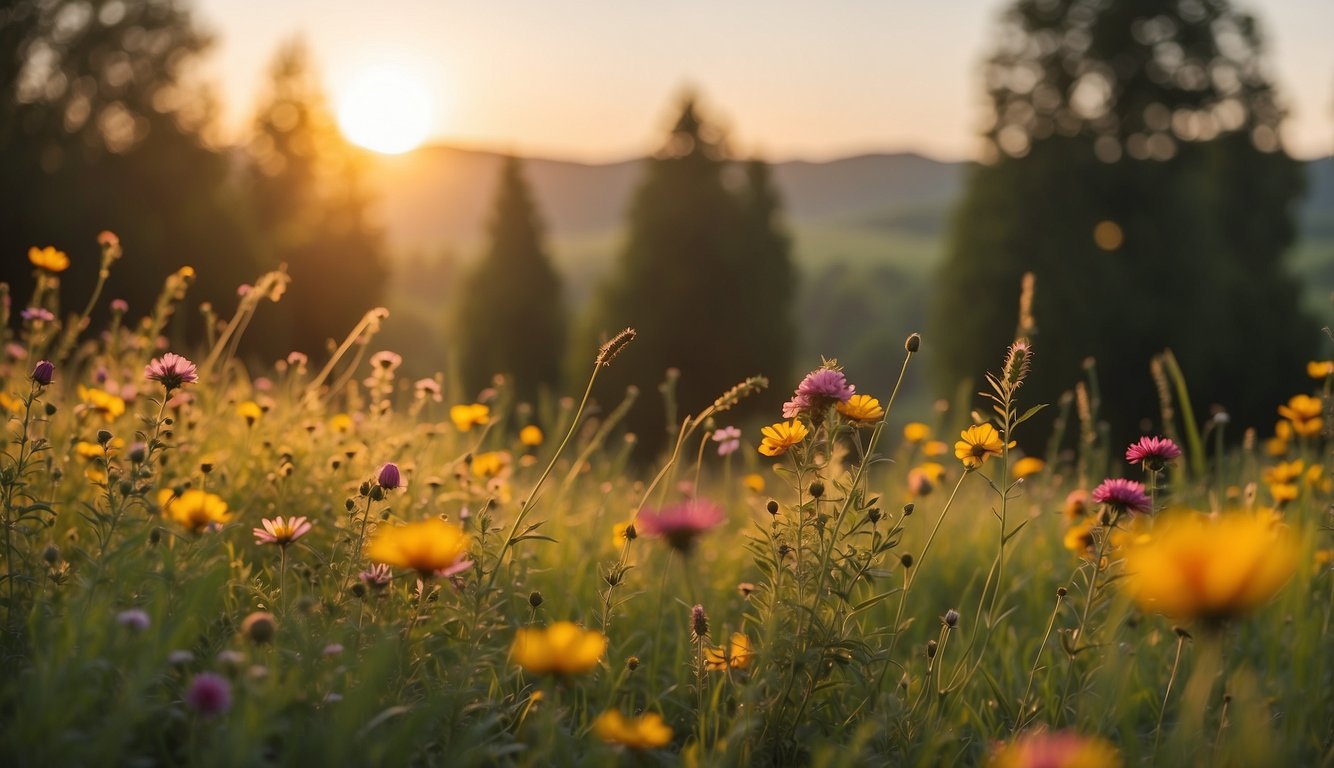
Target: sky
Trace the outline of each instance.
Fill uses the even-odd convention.
[[[980,72],[1007,0],[674,0],[668,4],[635,0],[380,0],[196,0],[197,18],[217,39],[204,71],[218,89],[228,135],[238,139],[256,105],[270,59],[280,43],[301,35],[311,48],[331,99],[366,70],[386,66],[411,67],[434,103],[429,132],[430,141],[597,163],[637,156],[658,148],[686,90],[696,93],[708,115],[723,124],[732,150],[773,160],[828,159],[865,152],[916,151],[942,160],[973,158],[986,108]],[[1290,112],[1283,136],[1290,153],[1306,159],[1334,153],[1334,0],[1250,0],[1236,5],[1258,16],[1267,41],[1269,69]]]

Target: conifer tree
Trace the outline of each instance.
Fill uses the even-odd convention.
[[[489,229],[490,244],[485,254],[463,283],[455,329],[464,381],[473,392],[486,386],[494,374],[504,374],[512,383],[519,398],[531,403],[543,388],[554,389],[558,382],[566,326],[560,279],[544,247],[540,217],[518,158],[505,159]]]

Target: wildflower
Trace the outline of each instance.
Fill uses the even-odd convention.
[[[206,529],[219,527],[230,520],[227,503],[217,495],[196,489],[187,490],[179,495],[168,489],[161,492],[158,499],[165,515],[194,533],[198,533]]]
[[[252,427],[262,416],[263,412],[259,404],[254,401],[247,400],[238,404],[236,411],[237,415],[246,421],[247,425]]]
[[[1074,554],[1081,556],[1088,556],[1095,545],[1093,534],[1094,523],[1091,518],[1085,517],[1068,528],[1063,538],[1063,545]]]
[[[393,491],[405,486],[401,474],[399,467],[393,462],[387,462],[378,470],[376,480],[377,485],[381,488],[388,491]]]
[[[704,608],[701,604],[695,604],[690,611],[690,627],[691,637],[693,642],[700,642],[708,636],[709,632],[709,621]]]
[[[54,364],[48,360],[40,360],[34,367],[30,375],[31,380],[41,386],[46,386],[50,385],[53,379],[54,371]]]
[[[115,299],[111,301],[109,306],[111,311],[116,314],[123,314],[128,312],[129,306],[125,300],[121,299]]]
[[[544,437],[542,430],[537,425],[527,425],[519,432],[519,439],[522,444],[527,447],[532,448],[539,446],[543,443]]]
[[[712,434],[712,439],[719,444],[717,450],[719,456],[726,456],[738,450],[741,444],[741,433],[740,429],[734,426],[728,426],[717,430]]]
[[[618,523],[613,526],[612,544],[614,548],[622,547],[626,542],[637,538],[637,530],[632,522],[626,522],[624,523]]]
[[[475,476],[481,478],[493,478],[501,474],[508,466],[510,462],[510,455],[502,451],[493,451],[479,454],[473,457],[471,469]]]
[[[282,548],[286,547],[309,532],[313,526],[304,516],[294,516],[286,518],[279,516],[274,519],[262,519],[263,528],[254,528],[253,532],[257,544],[275,544]]]
[[[168,664],[175,666],[184,666],[193,662],[195,658],[194,654],[190,650],[178,649],[170,652],[167,657]]]
[[[331,418],[329,424],[331,430],[336,433],[343,434],[350,432],[353,425],[353,420],[351,416],[345,413],[340,413]]]
[[[276,620],[273,614],[265,611],[255,611],[246,616],[241,625],[241,634],[256,644],[268,643],[272,639],[276,631]]]
[[[1130,512],[1146,513],[1152,511],[1150,500],[1146,493],[1143,485],[1137,482],[1118,478],[1105,480],[1092,491],[1091,499],[1095,502],[1106,505],[1121,513]]]
[[[322,648],[322,655],[329,657],[337,656],[343,653],[345,649],[343,645],[339,643],[331,643]]]
[[[454,405],[450,411],[450,417],[457,429],[461,432],[468,432],[475,426],[483,426],[489,423],[490,417],[490,410],[488,406],[478,403],[467,405]]]
[[[657,748],[665,746],[671,742],[673,731],[663,720],[659,714],[650,712],[633,719],[627,719],[617,710],[608,710],[599,715],[594,722],[592,728],[597,737],[605,742],[640,750]]]
[[[931,430],[926,424],[918,422],[910,422],[904,426],[903,432],[904,438],[908,443],[917,444],[924,442],[930,435]]]
[[[790,448],[801,443],[809,433],[807,427],[794,417],[791,421],[777,423],[762,428],[762,441],[758,449],[761,454],[771,457],[775,457],[783,454]]]
[[[206,717],[210,717],[227,712],[232,704],[230,683],[224,678],[216,674],[204,672],[195,676],[184,696],[185,703],[196,712]]]
[[[1179,446],[1169,438],[1153,436],[1144,436],[1127,448],[1125,456],[1128,463],[1139,464],[1146,470],[1155,472],[1161,470],[1166,463],[1181,456],[1182,452]]]
[[[1334,361],[1327,360],[1325,361],[1310,361],[1307,365],[1307,371],[1310,378],[1317,380],[1322,380],[1334,375]]]
[[[1045,467],[1045,463],[1042,459],[1035,457],[1023,457],[1014,463],[1011,469],[1011,473],[1014,478],[1019,479],[1025,478],[1036,474],[1042,471]]]
[[[881,420],[884,416],[884,410],[877,398],[863,394],[854,394],[845,402],[839,403],[836,407],[837,411],[850,421],[861,423],[872,423]]]
[[[602,633],[592,630],[586,630],[570,621],[558,621],[546,628],[521,628],[517,631],[511,650],[511,660],[526,671],[537,674],[573,675],[585,673],[595,668],[606,650],[607,639]]]
[[[914,496],[922,497],[927,495],[943,482],[946,470],[943,465],[933,462],[925,462],[910,470],[907,477],[907,484],[909,492]]]
[[[1100,739],[1082,736],[1070,731],[1050,732],[1039,730],[1023,734],[1010,743],[1001,745],[992,756],[988,764],[988,768],[1120,768],[1123,764],[1114,747]]]
[[[53,274],[65,271],[70,266],[70,260],[66,253],[51,246],[43,248],[31,247],[28,254],[29,260],[37,268]]]
[[[1291,423],[1293,431],[1299,436],[1308,437],[1319,435],[1323,428],[1323,404],[1320,399],[1303,394],[1299,394],[1292,397],[1287,404],[1278,408],[1278,414]]]
[[[434,378],[424,378],[417,380],[414,384],[414,392],[416,399],[423,400],[429,399],[435,402],[442,402],[443,399],[440,385]]]
[[[965,468],[970,470],[978,468],[991,456],[1001,456],[1006,449],[1015,445],[1013,441],[1007,446],[1003,443],[997,430],[989,423],[973,425],[961,432],[961,440],[955,443],[954,449],[955,455],[963,464]]]
[[[1302,479],[1305,466],[1304,462],[1300,459],[1289,462],[1280,462],[1264,470],[1262,476],[1276,504],[1294,500],[1298,497],[1300,489],[1297,483]],[[1321,471],[1318,465],[1315,465],[1317,472]]]
[[[0,392],[0,408],[13,414],[21,413],[25,408],[23,400],[4,392]]]
[[[1067,495],[1062,511],[1067,523],[1073,523],[1074,521],[1087,515],[1090,498],[1087,491],[1080,489],[1076,489]]]
[[[847,383],[846,378],[842,372],[836,368],[827,365],[807,374],[797,388],[793,398],[783,405],[783,415],[785,419],[794,419],[801,414],[820,409],[834,403],[845,403],[854,395],[855,387]]]
[[[726,517],[724,510],[720,506],[705,500],[693,499],[678,504],[665,507],[657,511],[641,511],[638,516],[638,531],[648,536],[664,538],[671,547],[683,553],[688,553],[692,547],[696,538],[705,532],[723,523]]]
[[[29,307],[21,311],[20,315],[23,320],[35,322],[54,322],[55,316],[51,311],[41,307]]]
[[[942,621],[947,627],[952,628],[956,627],[960,619],[960,613],[955,609],[950,608],[946,612],[942,617]]]
[[[184,384],[198,382],[197,366],[186,358],[174,353],[168,352],[145,367],[145,376],[148,380],[160,383],[166,391],[170,392]]]
[[[725,649],[721,647],[705,647],[705,666],[707,670],[714,671],[725,670],[729,668],[744,669],[749,666],[754,655],[747,634],[736,632],[731,635],[729,646]]]
[[[358,576],[359,581],[366,586],[376,590],[381,590],[387,586],[392,579],[392,574],[389,566],[381,563],[378,563],[371,566],[368,570],[360,572]]]
[[[125,403],[123,399],[104,390],[80,386],[76,389],[80,399],[84,403],[86,410],[102,415],[107,422],[113,421],[125,412]]]
[[[764,492],[766,485],[765,478],[761,475],[757,473],[749,473],[743,479],[743,483],[746,488],[753,493],[760,494]]]
[[[948,444],[943,441],[936,440],[932,440],[925,443],[922,450],[924,456],[931,458],[947,455],[950,451]]]
[[[398,368],[401,364],[402,360],[401,356],[391,351],[383,350],[374,354],[370,359],[370,363],[373,368],[382,369],[386,371],[392,371]]]
[[[1319,464],[1312,464],[1307,470],[1304,476],[1304,479],[1307,486],[1317,491],[1328,493],[1334,489],[1334,480],[1327,474],[1323,465]]]
[[[1286,528],[1276,524],[1273,514],[1232,513],[1213,518],[1187,513],[1160,522],[1148,539],[1129,549],[1126,559],[1127,589],[1143,609],[1176,618],[1194,618],[1213,622],[1238,617],[1264,604],[1288,581],[1297,567],[1298,548]]]
[[[437,575],[449,576],[461,572],[472,566],[467,559],[469,539],[460,527],[434,518],[396,527],[383,527],[367,549],[370,560],[388,565],[412,569],[424,580]]]
[[[119,612],[115,617],[116,623],[120,625],[136,631],[145,631],[150,625],[151,621],[149,615],[141,609],[130,609]]]

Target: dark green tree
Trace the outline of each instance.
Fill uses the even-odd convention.
[[[518,159],[510,157],[503,166],[495,207],[489,226],[490,244],[484,256],[464,281],[454,328],[464,383],[473,391],[481,390],[499,372],[511,380],[518,398],[532,403],[542,388],[554,389],[558,384],[566,326],[560,279],[544,246],[539,214]]]
[[[795,289],[789,242],[778,223],[778,200],[763,163],[752,163],[735,191],[726,182],[728,164],[721,137],[700,118],[693,101],[688,99],[663,148],[647,162],[646,174],[629,211],[629,235],[612,280],[604,287],[600,330],[606,332],[632,325],[640,334],[606,374],[613,387],[635,384],[644,392],[654,392],[670,367],[680,372],[676,390],[677,416],[702,409],[728,387],[753,374],[783,379],[788,375],[794,343],[791,315]],[[646,452],[659,448],[675,427],[659,398],[642,397],[628,422]]]
[[[254,136],[248,149],[251,160],[247,189],[271,264],[285,263],[293,281],[282,304],[292,347],[309,353],[321,350],[330,339],[342,338],[369,309],[379,304],[388,273],[383,231],[370,219],[371,196],[366,183],[366,156],[343,139],[336,127],[304,43],[298,40],[285,44],[274,59],[267,92],[255,118]]]
[[[1103,379],[1103,411],[1116,441],[1135,437],[1159,413],[1148,366],[1151,356],[1171,347],[1183,366],[1197,409],[1218,403],[1245,425],[1268,425],[1276,405],[1299,385],[1302,361],[1316,343],[1318,330],[1299,313],[1297,284],[1285,269],[1284,256],[1294,238],[1293,208],[1303,189],[1302,168],[1280,148],[1279,128],[1283,113],[1261,67],[1257,22],[1222,0],[1171,1],[1019,0],[1005,14],[1000,47],[985,69],[994,118],[985,136],[990,158],[973,169],[967,192],[955,216],[949,252],[939,276],[929,339],[939,391],[952,392],[963,379],[980,380],[1015,336],[1022,274],[1036,275],[1036,361],[1025,399],[1052,403],[1082,376],[1081,362],[1092,356]]]
[[[194,78],[194,65],[209,44],[182,3],[133,0],[102,2],[16,0],[0,5],[0,281],[10,282],[20,300],[27,295],[32,272],[24,256],[29,246],[53,245],[70,253],[73,264],[62,280],[68,305],[84,302],[96,277],[99,252],[95,239],[101,229],[119,234],[127,256],[113,268],[105,296],[125,298],[133,311],[147,312],[167,275],[184,265],[194,266],[202,278],[191,291],[192,298],[230,303],[237,285],[257,275],[254,232],[237,189],[230,184],[230,159],[206,138],[214,122],[207,92]],[[188,323],[196,314],[182,311],[177,323]]]

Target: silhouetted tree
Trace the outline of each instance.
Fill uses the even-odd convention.
[[[283,303],[294,348],[309,352],[319,351],[329,339],[342,338],[368,309],[380,303],[387,272],[383,234],[368,216],[372,200],[366,186],[365,155],[349,145],[338,133],[304,44],[294,40],[281,48],[270,71],[271,82],[255,120],[255,135],[249,147],[251,161],[248,190],[271,263],[286,263],[293,282]]]
[[[632,384],[652,393],[670,367],[681,371],[676,393],[680,414],[699,410],[732,385],[750,375],[787,376],[794,344],[791,316],[794,289],[788,242],[777,222],[778,202],[763,165],[753,163],[743,188],[733,192],[725,182],[726,160],[720,137],[700,119],[693,101],[687,101],[661,152],[647,162],[647,171],[630,209],[630,233],[613,279],[604,289],[601,331],[633,325],[640,334],[606,374],[612,386]],[[646,450],[655,450],[678,425],[668,424],[662,403],[655,397],[642,397],[628,422]]]
[[[62,280],[70,304],[84,301],[96,276],[99,250],[94,237],[104,228],[119,233],[127,255],[113,270],[105,296],[126,298],[133,310],[147,312],[165,277],[183,265],[194,265],[202,278],[190,292],[195,299],[227,300],[239,283],[256,276],[253,233],[242,201],[229,182],[230,160],[204,140],[213,115],[207,92],[191,79],[192,65],[209,44],[181,3],[138,0],[95,2],[17,0],[0,7],[0,280],[12,283],[19,298],[26,296],[32,278],[25,256],[28,246],[54,245],[69,252],[74,264]],[[177,322],[188,322],[194,313],[182,312]]]
[[[1302,190],[1302,168],[1281,149],[1278,127],[1284,115],[1260,66],[1260,35],[1255,21],[1223,0],[1097,2],[1093,0],[1018,0],[1005,15],[999,50],[987,65],[986,78],[995,114],[985,137],[990,161],[975,168],[954,221],[949,254],[940,274],[929,342],[942,391],[997,364],[1004,346],[1014,338],[1021,275],[1036,273],[1036,362],[1025,399],[1052,403],[1081,376],[1081,361],[1092,355],[1108,384],[1102,388],[1105,412],[1117,440],[1137,434],[1141,421],[1159,414],[1148,369],[1150,357],[1170,346],[1183,365],[1197,407],[1219,402],[1246,425],[1272,422],[1276,402],[1296,390],[1303,360],[1318,333],[1298,312],[1296,285],[1282,259],[1294,236],[1293,207]]]
[[[532,402],[542,387],[554,388],[558,384],[566,322],[561,296],[561,281],[542,243],[542,229],[535,204],[518,159],[508,158],[503,167],[495,207],[489,226],[490,244],[486,253],[464,282],[455,328],[463,379],[471,391],[481,390],[498,372],[509,376],[520,399]]]

